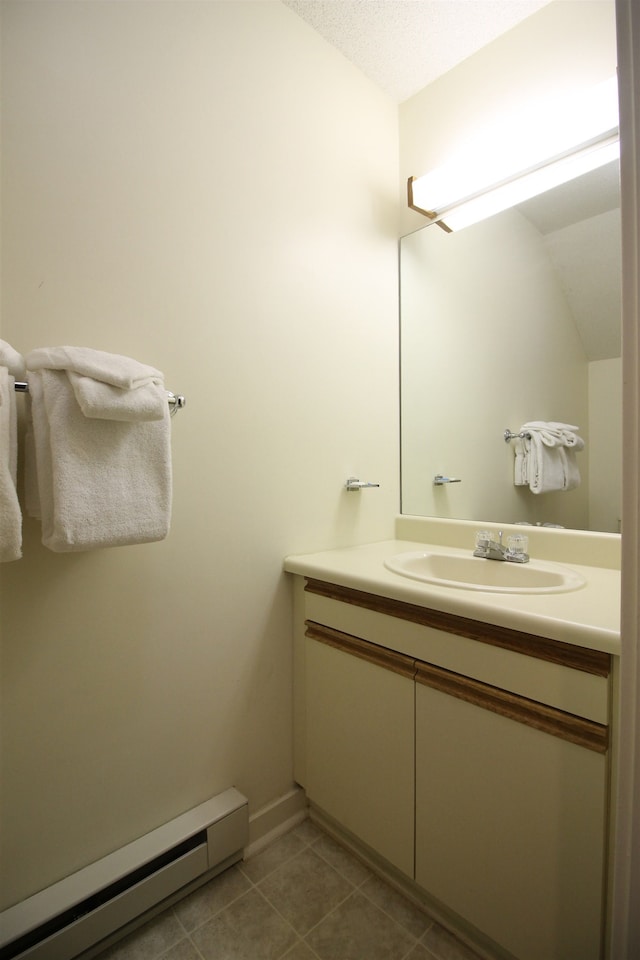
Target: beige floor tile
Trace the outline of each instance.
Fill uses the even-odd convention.
[[[347,850],[326,834],[320,834],[313,846],[313,850],[325,860],[339,873],[355,886],[359,886],[371,876],[371,871],[359,860]]]
[[[356,890],[349,899],[339,906],[310,932],[305,940],[322,960],[403,960],[416,941],[404,930],[363,895]]]
[[[200,956],[194,945],[190,939],[186,937],[161,955],[162,960],[201,960]]]
[[[314,843],[317,839],[327,835],[319,827],[308,818],[301,822],[298,826],[294,828],[292,832],[300,839],[307,843]]]
[[[353,891],[354,887],[332,867],[310,848],[306,848],[297,856],[289,861],[259,884],[259,889],[267,899],[289,922],[302,937]]]
[[[223,910],[190,936],[205,960],[278,960],[297,940],[294,930],[264,899],[256,890],[252,889]]]
[[[317,960],[317,955],[303,941],[299,941],[292,949],[285,954],[282,960]]]
[[[257,884],[269,874],[303,850],[307,845],[307,841],[298,835],[295,829],[275,841],[254,857],[243,862],[241,869],[252,882]]]
[[[411,952],[407,956],[406,960],[439,960],[436,956],[429,951],[421,944],[417,944]]]

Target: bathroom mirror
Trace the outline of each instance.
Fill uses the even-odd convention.
[[[621,268],[619,166],[617,161],[518,206],[451,235],[431,223],[400,241],[401,337],[401,509],[404,514],[502,522],[526,522],[619,533],[621,494]],[[514,444],[504,442],[505,429],[516,431],[530,420],[559,421],[578,426],[586,448],[575,456],[582,480],[575,490],[540,494],[514,484]],[[460,482],[433,484],[436,475]]]

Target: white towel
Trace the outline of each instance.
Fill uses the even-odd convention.
[[[574,454],[584,448],[584,440],[576,434],[580,427],[558,422],[529,421],[519,429],[530,437],[529,446],[528,480],[531,491],[536,494],[557,491],[568,491],[580,485],[580,474]]]
[[[64,346],[51,348],[47,347],[35,349],[26,357],[27,370],[45,369],[71,371],[82,376],[91,378],[125,390],[130,390],[156,379],[162,382],[164,378],[162,373],[156,369],[131,358],[85,347],[75,347]]]
[[[514,465],[514,485],[528,485],[529,481],[529,453],[530,441],[525,438],[516,437],[514,443],[515,460]]]
[[[576,461],[574,449],[570,446],[562,446],[558,448],[562,460],[565,479],[565,490],[569,490],[574,489],[580,485],[581,479],[579,469]],[[582,438],[578,438],[583,442]]]
[[[17,408],[15,392],[15,380],[24,378],[25,374],[24,360],[7,342],[0,340],[0,562],[6,562],[18,559],[22,556],[22,516],[16,488],[18,447],[17,442]]]
[[[168,403],[167,394],[162,381],[158,378],[154,378],[131,389],[126,389],[69,371],[66,371],[77,401],[84,415],[88,418],[127,421],[148,421],[164,419]]]
[[[48,369],[65,371],[70,379],[77,400],[85,416],[98,419],[132,421],[164,420],[166,411],[167,401],[163,375],[159,370],[128,357],[84,347],[64,347],[39,348],[31,352],[27,359],[30,370]]]
[[[165,393],[162,419],[151,421],[126,421],[90,418],[83,414],[66,371],[63,367],[51,369],[41,365],[45,359],[61,362],[55,350],[65,351],[67,362],[77,363],[85,348],[54,348],[35,351],[27,357],[32,408],[32,423],[39,504],[30,502],[30,512],[39,511],[42,523],[42,542],[57,553],[163,540],[168,534],[171,509],[171,476],[169,408]],[[84,366],[84,370],[118,379],[118,356],[104,355],[97,360],[103,365]],[[124,357],[118,389],[126,389],[126,383],[141,383],[131,373],[143,366]],[[154,373],[144,375],[162,379],[162,373],[146,367]],[[34,470],[28,459],[26,466],[28,472]]]
[[[0,339],[0,364],[6,367],[14,378],[22,380],[25,376],[26,370],[25,361],[22,355],[17,352],[10,344]]]
[[[531,430],[531,443],[529,461],[529,471],[528,480],[531,491],[536,494],[557,491],[565,490],[565,472],[563,460],[558,446],[548,446],[537,431]]]
[[[532,421],[527,423],[522,426],[521,430],[528,432],[533,430],[537,432],[544,443],[550,446],[555,446],[559,445],[569,447],[573,447],[577,450],[582,450],[584,447],[584,440],[577,435],[578,426],[557,422]]]

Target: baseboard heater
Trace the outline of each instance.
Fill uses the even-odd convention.
[[[70,960],[83,952],[89,958],[104,949],[146,920],[240,859],[248,838],[248,801],[234,788],[230,788],[133,842],[0,913],[0,960]]]

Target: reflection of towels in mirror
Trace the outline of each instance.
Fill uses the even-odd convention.
[[[557,422],[530,421],[521,427],[521,431],[530,436],[528,459],[528,481],[531,491],[536,494],[557,491],[566,491],[576,488],[580,483],[580,475],[574,452],[584,449],[584,440],[575,433],[580,427]]]
[[[557,491],[565,490],[565,477],[564,466],[561,456],[559,447],[550,447],[545,444],[537,431],[531,431],[531,450],[529,460],[529,486],[532,492],[536,494]]]
[[[529,441],[516,437],[514,443],[515,458],[514,469],[514,485],[529,485],[528,473],[529,465]]]
[[[7,342],[0,340],[0,562],[14,561],[22,556],[22,517],[16,489],[17,463],[17,410],[15,392],[15,378],[22,379],[25,374],[24,359]]]
[[[577,435],[578,426],[557,422],[532,421],[524,424],[521,430],[527,432],[534,431],[539,435],[542,442],[551,447],[556,446],[572,447],[576,450],[582,450],[584,447],[584,440]]]
[[[570,447],[559,447],[559,451],[562,458],[565,477],[565,490],[570,490],[579,486],[581,480],[578,466],[576,460],[574,450]],[[584,446],[583,440],[581,445]],[[577,438],[580,440],[583,438]]]

